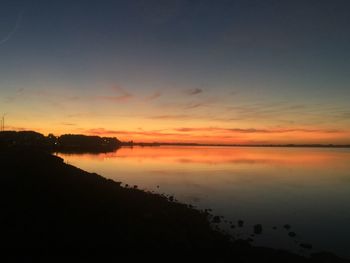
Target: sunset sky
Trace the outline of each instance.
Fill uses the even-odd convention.
[[[299,143],[325,143],[350,144],[350,0],[295,0],[291,1],[271,0],[140,0],[86,1],[2,0],[0,6],[0,115],[5,114],[6,130],[34,130],[46,134],[76,133],[117,137],[122,140],[181,142],[260,144]]]

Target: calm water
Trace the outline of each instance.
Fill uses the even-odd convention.
[[[327,250],[350,258],[350,149],[280,148],[250,148],[190,147],[135,147],[133,148],[123,148],[113,153],[93,155],[89,154],[76,155],[58,154],[69,163],[91,172],[95,172],[105,177],[144,189],[173,195],[179,200],[193,205],[201,209],[212,208],[213,212],[235,222],[239,219],[246,221],[243,229],[237,228],[232,231],[242,237],[250,237],[253,225],[259,223],[263,225],[263,234],[255,238],[254,244],[288,249],[302,253],[295,240],[311,243],[314,247],[314,251]],[[282,226],[287,222],[298,235],[295,239],[288,237],[287,232]],[[223,223],[222,228],[230,229]],[[272,226],[277,226],[278,230],[273,230]]]

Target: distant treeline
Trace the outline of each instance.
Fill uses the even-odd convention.
[[[65,134],[67,135],[56,136],[52,134],[45,136],[37,132],[31,131],[5,131],[0,133],[0,147],[7,147],[22,146],[27,147],[44,149],[49,151],[76,152],[104,152],[113,151],[122,145],[122,142],[116,138],[108,137],[91,136],[81,135]]]

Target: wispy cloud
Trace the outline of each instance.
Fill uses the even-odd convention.
[[[1,38],[0,39],[0,45],[4,44],[5,43],[10,40],[17,31],[19,28],[22,20],[23,12],[22,10],[18,15],[16,21],[15,25],[14,26],[10,32],[9,30],[9,32],[5,37]]]
[[[340,133],[343,131],[328,129],[330,130],[324,129],[306,129],[300,128],[272,129],[267,129],[245,128],[228,128],[208,127],[205,127],[201,128],[180,128],[174,129],[175,131],[180,132],[222,132],[243,133],[247,134],[252,133],[289,133],[296,132],[315,133]]]
[[[194,89],[189,89],[184,92],[188,95],[195,95],[199,94],[203,92],[203,90],[199,88],[192,88]]]
[[[147,97],[146,96],[145,101],[152,101],[157,99],[162,96],[162,93],[159,91],[157,91],[155,92]]]
[[[133,94],[132,94],[123,88],[119,86],[115,85],[117,86],[113,86],[112,89],[113,90],[115,94],[111,95],[102,96],[98,96],[99,99],[107,100],[117,102],[126,102],[133,98],[134,97]]]
[[[29,131],[30,129],[22,127],[12,126],[7,126],[5,127],[8,132],[8,130],[13,131]],[[40,129],[35,129],[38,130]]]
[[[116,135],[114,136],[123,135],[135,136],[134,135],[149,137],[156,137],[172,136],[176,136],[180,135],[177,133],[171,132],[173,133],[158,131],[160,130],[144,131],[141,130],[137,131],[115,130],[112,130],[101,128],[97,128],[93,129],[89,129],[84,131],[84,133],[95,135],[105,136],[106,135]]]
[[[191,116],[190,115],[180,114],[170,114],[168,115],[157,115],[148,117],[151,119],[166,120],[179,120],[191,118]]]
[[[206,106],[209,104],[205,102],[198,102],[194,103],[192,102],[184,106],[184,109],[195,109],[201,107]]]
[[[76,124],[74,123],[63,122],[59,124],[62,124],[60,125],[69,126],[76,126]]]
[[[141,12],[140,13],[140,17],[146,21],[147,23],[160,24],[166,23],[179,16],[186,7],[189,8],[188,4],[189,0],[173,0],[169,1],[149,0],[138,0],[140,1],[135,1],[137,6]]]

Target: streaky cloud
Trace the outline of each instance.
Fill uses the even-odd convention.
[[[16,22],[13,28],[12,29],[4,38],[0,39],[0,45],[4,44],[5,43],[10,40],[17,31],[19,28],[22,21],[23,13],[23,11],[21,11],[18,15],[16,21]]]
[[[83,131],[88,134],[99,135],[103,136],[104,135],[129,135],[139,135],[149,137],[159,137],[180,135],[177,133],[167,133],[156,130],[157,131],[137,131],[117,130],[110,130],[102,128],[97,128],[93,129],[90,129]]]
[[[179,120],[191,118],[191,116],[190,115],[178,114],[179,115],[173,114],[175,115],[159,115],[148,117],[151,119],[168,120]]]
[[[114,95],[99,96],[97,97],[98,99],[107,100],[115,102],[126,102],[133,98],[135,96],[123,88],[118,85],[116,85],[112,87],[112,89],[116,95],[112,94]]]
[[[185,91],[186,94],[191,95],[195,95],[199,94],[203,92],[203,90],[199,88],[195,88],[193,89],[189,89]]]
[[[293,128],[285,129],[267,129],[245,128],[227,128],[209,127],[206,127],[202,128],[179,128],[175,129],[175,131],[180,132],[222,132],[243,133],[247,133],[245,134],[254,133],[289,133],[296,132],[315,133],[339,133],[343,132],[339,130],[315,129],[307,129],[297,128],[291,129]]]
[[[162,96],[162,92],[158,91],[155,92],[149,96],[145,98],[145,101],[152,101],[157,99]]]

